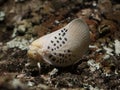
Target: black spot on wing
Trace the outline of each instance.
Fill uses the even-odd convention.
[[[51,42],[49,46],[46,48],[49,49],[52,51],[62,48],[63,45],[67,43],[68,39],[67,40],[66,34],[68,30],[65,28],[61,30],[60,31],[60,32],[54,36],[54,38],[49,42]]]
[[[59,43],[59,40],[55,41],[58,43]]]
[[[57,49],[59,49],[59,46],[57,46]]]
[[[55,42],[51,40],[51,43]]]
[[[54,46],[56,46],[56,43],[54,43]]]
[[[52,51],[54,51],[53,47],[51,50]]]
[[[53,56],[50,54],[48,57],[51,59]]]
[[[65,41],[62,41],[62,44],[65,44]]]
[[[60,38],[59,36],[59,40],[62,40],[61,36]]]
[[[57,39],[56,35],[54,38]]]
[[[65,41],[67,41],[67,38],[64,38]]]
[[[50,49],[50,46],[48,46],[47,49]]]

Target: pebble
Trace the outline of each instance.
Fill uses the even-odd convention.
[[[87,62],[90,67],[90,70],[93,72],[99,69],[100,67],[100,63],[96,63],[94,60],[90,60]]]
[[[106,55],[102,58],[105,60],[109,59],[110,57],[110,55]]]
[[[19,32],[17,33],[24,34],[25,34],[26,29],[25,25],[21,25],[19,26],[17,31]]]
[[[18,88],[23,89],[21,88],[25,88],[25,85],[18,79],[13,79],[15,80],[11,81],[11,85],[15,88],[17,89]]]
[[[57,26],[60,22],[57,20],[55,20],[54,24],[55,23]]]
[[[113,49],[105,46],[102,48],[105,48],[103,49],[107,51],[106,52],[108,55],[112,55],[113,57],[113,52],[112,54],[113,50]]]
[[[0,21],[3,21],[5,17],[5,12],[1,11],[0,12]]]
[[[120,53],[120,41],[116,39],[114,42],[115,42],[115,51],[116,55],[118,55],[119,57]]]
[[[55,75],[58,71],[59,70],[55,68],[50,72],[49,73],[50,77],[51,76]]]
[[[29,81],[27,85],[31,87],[35,85],[35,83],[30,81]]]
[[[92,4],[95,8],[97,5],[96,0],[95,2],[94,0]]]
[[[0,42],[0,46],[4,45],[3,44],[3,42]]]
[[[89,45],[89,48],[92,48],[90,49],[95,48],[99,48],[95,45]]]

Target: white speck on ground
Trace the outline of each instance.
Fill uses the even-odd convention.
[[[84,83],[84,88],[90,88],[88,89],[91,90],[104,90],[102,89],[101,89],[95,86],[95,87],[91,85],[85,84]],[[84,90],[84,89],[83,88],[83,90]],[[87,89],[85,89],[85,90],[86,90]]]
[[[31,87],[35,85],[35,83],[30,81],[29,81],[27,85]]]
[[[99,48],[95,45],[89,45],[89,48]]]
[[[111,52],[115,51],[111,48],[104,46],[106,47],[103,47],[106,52],[108,55],[112,55],[113,57],[113,53]]]
[[[20,87],[25,88],[25,85],[18,79],[13,79],[15,80],[11,81],[11,85],[15,88],[16,88]]]
[[[94,87],[90,85],[89,84],[89,89],[92,90],[101,90],[97,87]]]
[[[116,39],[115,42],[115,51],[116,55],[118,55],[119,57],[120,53],[120,41]]]
[[[5,13],[2,11],[0,11],[0,21],[3,21],[5,16]]]
[[[90,66],[90,69],[92,72],[99,69],[100,67],[100,63],[96,63],[94,60],[90,60],[86,63]]]
[[[50,77],[51,76],[55,75],[58,71],[59,70],[55,68],[50,72],[49,73]]]
[[[106,55],[102,58],[105,60],[109,59],[110,57],[110,55],[104,54]]]

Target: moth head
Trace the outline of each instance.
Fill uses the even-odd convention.
[[[33,62],[37,61],[36,62],[43,60],[42,59],[42,58],[39,52],[39,50],[43,47],[39,45],[41,44],[37,42],[39,41],[35,41],[33,42],[32,43],[29,47],[29,49],[27,53],[29,58],[32,60],[35,60]]]

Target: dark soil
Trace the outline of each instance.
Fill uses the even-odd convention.
[[[0,0],[0,85],[0,90],[45,90],[43,89],[50,90],[56,89],[71,90],[120,90],[120,44],[120,1],[118,0],[90,0],[92,1],[86,0],[48,0]],[[41,63],[41,69],[36,65],[29,65],[30,60],[27,55],[27,50],[30,43],[34,40],[46,34],[54,31],[64,26],[68,23],[75,18],[81,18],[85,20],[88,25],[90,29],[91,35],[91,42],[90,47],[87,54],[80,60],[80,62],[74,65],[64,68],[52,66],[46,63]],[[15,39],[19,41],[10,42]],[[24,40],[22,41],[18,40],[18,38]],[[2,15],[3,12],[6,15]],[[22,28],[19,27],[22,26]]]

